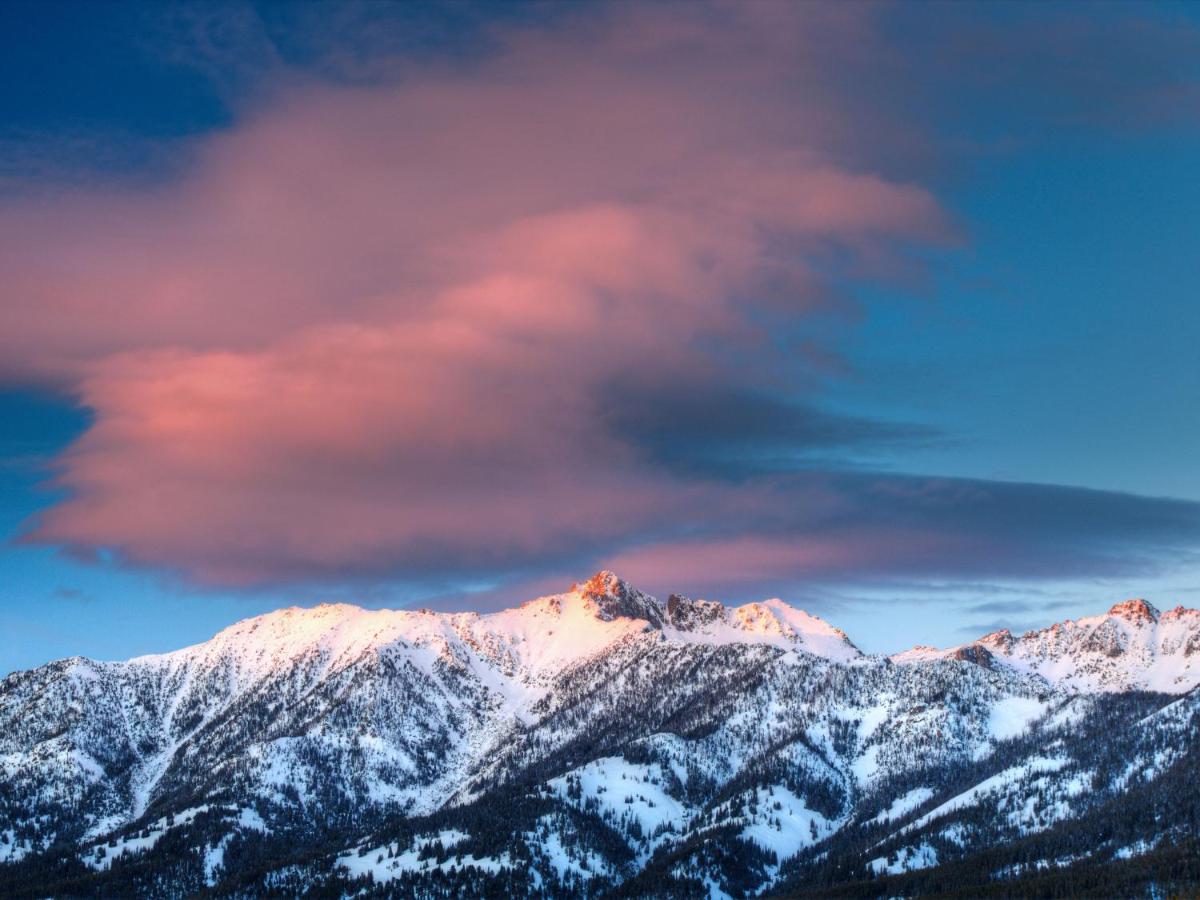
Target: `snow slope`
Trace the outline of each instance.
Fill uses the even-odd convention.
[[[978,657],[983,663],[1004,665],[1022,673],[1038,675],[1057,686],[1082,692],[1144,690],[1181,694],[1200,684],[1200,611],[1179,606],[1163,614],[1145,600],[1137,599],[1115,604],[1107,613],[1063,622],[1017,636],[1006,630],[991,633],[972,643],[942,650],[922,646],[891,657],[901,664],[925,663],[936,659]]]
[[[764,890],[784,876],[786,865],[851,826],[884,829],[899,843],[896,857],[863,861],[884,873],[933,865],[957,847],[938,827],[967,841],[956,817],[981,805],[1005,803],[1002,820],[1015,829],[1043,828],[1073,814],[1095,767],[1081,758],[1057,770],[1063,750],[1038,745],[1042,734],[1067,735],[1096,711],[1090,698],[1140,688],[1182,694],[1200,681],[1200,612],[1179,608],[1163,614],[1141,600],[1021,636],[1001,632],[947,651],[923,647],[889,658],[865,655],[831,624],[776,599],[736,606],[672,595],[663,603],[605,571],[567,590],[493,614],[364,609],[345,604],[285,609],[237,623],[196,646],[118,663],[70,658],[6,677],[0,688],[0,862],[15,866],[65,845],[98,877],[116,877],[130,861],[193,840],[203,885],[235,875],[249,843],[321,834],[344,835],[333,871],[385,880],[439,877],[470,869],[480,877],[525,877],[517,859],[529,858],[531,876],[570,892],[595,879],[623,880],[684,847],[677,873],[730,893],[721,853],[706,858],[703,848],[716,839],[758,848],[757,885]],[[506,844],[437,824],[428,835],[378,836],[383,823],[426,818],[487,803],[515,785],[527,785],[536,803]],[[1138,754],[1111,787],[1157,777],[1181,759],[1196,718],[1195,692],[1139,723]],[[930,773],[991,764],[996,766],[948,794]],[[1040,751],[1010,760],[1008,747],[1031,740]]]

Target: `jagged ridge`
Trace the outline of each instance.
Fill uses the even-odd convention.
[[[1117,603],[1105,614],[1066,621],[1016,636],[1006,629],[983,636],[975,642],[942,650],[922,646],[891,657],[897,662],[908,663],[939,658],[971,658],[985,665],[1002,664],[1021,672],[1039,675],[1057,686],[1085,691],[1122,691],[1140,689],[1182,694],[1200,684],[1200,611],[1179,606],[1163,614],[1142,598]]]

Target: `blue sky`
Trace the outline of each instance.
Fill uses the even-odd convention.
[[[686,15],[630,5],[561,12],[537,5],[10,4],[0,8],[0,234],[29,240],[4,258],[0,406],[0,671],[76,654],[112,659],[191,643],[248,614],[317,600],[484,609],[568,583],[607,563],[646,588],[742,601],[778,594],[832,620],[869,651],[958,642],[990,627],[1030,628],[1140,594],[1160,606],[1195,605],[1200,584],[1199,314],[1194,224],[1200,216],[1199,17],[1186,4],[984,5],[864,7],[857,15],[788,17],[744,82],[724,77],[763,36],[753,20],[708,35],[705,6],[691,23],[713,49],[706,63],[669,42]],[[639,274],[596,288],[592,272],[548,270],[539,248],[579,225],[580,241],[600,240],[614,219],[591,220],[597,201],[665,244],[660,256],[675,265],[661,222],[680,234],[714,208],[773,261],[771,271],[748,270],[741,243],[699,232],[696,245],[731,278],[697,307],[686,289],[645,285],[649,262],[615,256],[610,267]],[[560,291],[523,331],[503,367],[479,373],[481,354],[424,356],[434,333],[396,331],[443,302],[486,332],[497,294],[461,306],[465,287],[430,268],[429,234],[480,278],[551,276]],[[736,177],[715,196],[661,173],[684,129],[721,150],[693,163],[708,178],[783,159],[778,177],[833,185],[831,202],[873,220],[852,235],[846,212],[815,224],[762,198],[721,207],[742,188]],[[282,205],[281,237],[192,251],[189,235],[242,222],[201,195],[277,177],[284,198],[317,190],[373,226],[314,222],[293,234],[287,223],[315,213]],[[655,122],[657,96],[683,101],[679,123],[608,142],[594,159],[576,138],[575,100],[620,124],[642,112],[616,92],[641,78]],[[522,116],[525,99],[549,124],[535,146],[498,120],[478,128],[489,151],[419,149],[430,120],[472,142],[464,111]],[[564,332],[559,313],[599,302],[629,357],[565,376],[596,334]],[[160,422],[178,412],[188,441],[265,467],[180,469],[178,453],[137,422]],[[443,187],[425,219],[374,209],[371,191],[408,197],[399,170]],[[170,278],[138,269],[139,252],[195,272],[197,315],[173,298]],[[449,371],[435,417],[385,389]],[[528,263],[507,229],[480,239],[481,222],[542,227]],[[348,347],[376,368],[330,372],[315,347]],[[521,429],[463,436],[456,422],[481,422],[499,405]],[[771,321],[771,349],[752,343],[741,327]],[[139,529],[156,495],[182,505]],[[750,110],[735,129],[720,120],[742,97]],[[491,161],[513,192],[489,195]],[[362,439],[328,444],[334,420]],[[564,72],[562,92],[541,94],[549,71]],[[519,160],[546,152],[544,179]],[[290,396],[311,374],[315,401]],[[396,227],[395,264],[379,223]],[[435,301],[403,293],[420,278]],[[328,520],[296,532],[288,517]],[[164,401],[154,385],[182,385]]]
[[[852,336],[856,352],[878,369],[879,378],[863,385],[862,398],[868,403],[879,382],[894,374],[912,404],[910,416],[937,423],[969,443],[930,449],[919,464],[922,469],[979,477],[1075,484],[1141,493],[1197,499],[1200,483],[1187,459],[1199,449],[1200,428],[1186,413],[1200,381],[1200,362],[1189,350],[1200,337],[1200,312],[1191,301],[1198,270],[1188,242],[1189,224],[1200,206],[1200,186],[1189,175],[1200,146],[1194,133],[1099,141],[1094,135],[1050,141],[995,164],[950,194],[955,209],[971,226],[972,246],[963,257],[946,265],[938,290],[945,301],[915,314],[885,306]],[[905,404],[904,397],[888,397],[888,403]],[[917,383],[905,384],[905,369]]]

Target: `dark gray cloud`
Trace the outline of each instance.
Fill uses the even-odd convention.
[[[838,450],[844,461],[851,453],[868,455],[939,439],[935,429],[916,424],[885,422],[828,411],[801,399],[779,396],[755,386],[699,380],[685,383],[626,382],[610,385],[598,402],[614,439],[632,444],[651,461],[671,471],[740,478],[759,473],[810,466]]]
[[[658,535],[654,547],[638,548],[635,541],[610,557],[617,569],[656,590],[675,589],[716,596],[803,595],[815,586],[880,587],[902,583],[921,585],[937,580],[1022,582],[1076,578],[1149,577],[1200,563],[1200,503],[1058,486],[882,474],[805,472],[748,479],[737,486],[735,498],[688,521],[673,535]],[[1008,604],[1000,597],[991,613],[1022,613],[1061,605],[1054,597],[1021,598],[1018,592]],[[953,591],[941,595],[952,602]]]
[[[72,586],[60,586],[54,590],[53,595],[55,599],[75,604],[91,604],[95,602],[95,597],[80,588]]]
[[[1015,615],[1023,613],[1038,612],[1051,609],[1064,608],[1073,605],[1073,601],[1065,598],[1055,600],[1049,599],[1027,600],[1000,600],[969,603],[963,607],[963,612],[969,614],[994,614]]]

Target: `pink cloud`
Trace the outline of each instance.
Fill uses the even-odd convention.
[[[951,530],[914,529],[898,530],[859,520],[852,528],[808,529],[781,535],[746,534],[670,542],[633,548],[606,559],[605,566],[621,573],[636,583],[670,589],[682,589],[688,585],[702,585],[723,590],[737,590],[748,585],[785,585],[798,580],[854,575],[866,581],[884,571],[896,571],[942,563],[951,556],[967,552],[974,556],[990,548],[975,535],[954,534]]]
[[[183,180],[134,190],[74,192],[0,209],[0,278],[11,301],[0,306],[0,355],[5,373],[68,385],[96,413],[96,424],[61,459],[68,499],[47,512],[35,539],[81,548],[111,548],[134,562],[179,570],[201,581],[247,584],[301,577],[544,564],[580,551],[646,540],[744,504],[727,484],[666,474],[608,425],[604,388],[613,382],[762,386],[787,364],[753,313],[767,306],[801,321],[825,298],[829,260],[848,255],[859,266],[887,259],[898,244],[946,242],[954,232],[927,189],[837,162],[848,135],[879,136],[887,131],[816,74],[835,48],[870,40],[870,23],[860,15],[758,4],[712,5],[685,17],[654,7],[621,8],[602,20],[501,35],[499,52],[473,64],[407,71],[393,83],[360,88],[299,84],[274,95],[229,132],[203,140]],[[742,350],[737,367],[705,347]],[[786,565],[802,565],[804,554],[776,547]]]

